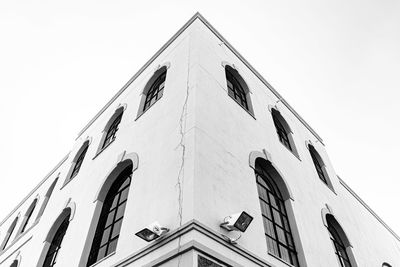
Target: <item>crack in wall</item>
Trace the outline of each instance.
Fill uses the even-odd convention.
[[[179,227],[183,226],[182,225],[183,219],[183,194],[184,174],[184,170],[186,150],[185,140],[187,113],[187,108],[189,96],[189,80],[190,58],[190,45],[189,43],[188,64],[187,75],[186,90],[186,94],[182,109],[181,115],[179,121],[179,127],[180,141],[177,147],[182,149],[181,159],[181,163],[177,178],[177,182],[175,186],[178,188],[178,207]],[[181,237],[179,237],[178,242],[178,256],[181,248]],[[178,259],[178,267],[180,266],[182,255],[180,255]]]

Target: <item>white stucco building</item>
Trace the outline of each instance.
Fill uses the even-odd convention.
[[[400,239],[336,174],[331,164],[322,139],[262,77],[200,14],[196,14],[150,59],[80,132],[70,152],[65,157],[0,224],[0,266],[26,267],[37,266],[77,267],[92,266],[182,266],[216,267],[223,266],[299,266],[303,267],[334,266],[400,266]],[[227,230],[219,226],[230,215],[243,211],[248,215],[244,225],[239,223],[237,228],[248,226],[244,232]],[[138,236],[141,230],[154,221],[167,228],[160,237],[148,242]]]

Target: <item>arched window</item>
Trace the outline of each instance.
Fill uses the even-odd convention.
[[[279,140],[287,149],[291,151],[298,157],[298,155],[296,147],[294,142],[292,130],[291,130],[289,125],[279,111],[272,107],[271,112],[271,113],[275,127]]]
[[[58,180],[58,177],[57,177],[50,186],[45,195],[43,202],[36,218],[36,221],[38,221],[41,217],[43,214],[45,210],[52,193],[56,184]]]
[[[80,169],[84,159],[89,146],[89,142],[87,140],[78,152],[74,160],[73,161],[73,165],[71,174],[69,178],[69,180],[73,179],[79,172]]]
[[[69,223],[70,215],[67,215],[61,223],[51,242],[44,260],[43,267],[50,267],[54,266],[57,262],[57,257],[61,247],[62,242],[68,227]]]
[[[323,162],[320,156],[313,146],[312,145],[308,145],[310,153],[312,159],[317,173],[320,179],[326,184],[328,184],[326,171],[324,169],[325,164]]]
[[[110,126],[107,130],[103,144],[101,148],[103,148],[102,149],[106,147],[112,142],[115,140],[117,131],[118,131],[118,127],[121,121],[123,113],[121,112],[112,122]]]
[[[382,264],[382,267],[393,267],[391,265],[385,262]]]
[[[128,196],[132,173],[132,165],[122,170],[110,187],[104,200],[99,219],[97,225],[88,259],[87,266],[91,265],[115,251],[116,249],[123,219]]]
[[[253,110],[251,104],[249,93],[249,90],[246,84],[243,79],[239,74],[237,70],[234,69],[228,65],[225,66],[225,71],[228,91],[228,95],[232,97],[238,104],[253,115]]]
[[[147,93],[143,109],[143,113],[144,112],[154,104],[157,100],[161,98],[165,84],[166,76],[166,71],[165,69],[158,77],[154,82]]]
[[[29,207],[23,219],[19,233],[21,234],[21,233],[25,232],[26,229],[29,223],[31,217],[33,213],[37,203],[37,199],[35,199]]]
[[[167,73],[167,66],[163,66],[156,71],[147,83],[143,90],[141,102],[139,107],[138,116],[139,117],[140,116],[146,111],[163,96],[163,90],[164,90]]]
[[[260,158],[256,159],[255,172],[262,214],[265,234],[267,242],[268,252],[295,266],[299,266],[296,248],[294,242],[287,211],[285,205],[285,200],[282,194],[273,178],[276,174],[274,168],[266,161]]]
[[[351,246],[349,241],[343,230],[340,225],[336,220],[334,216],[330,214],[326,214],[326,221],[329,234],[338,262],[341,267],[355,267],[357,266],[355,262],[354,256],[352,255]]]
[[[16,217],[10,226],[8,230],[1,246],[1,250],[4,250],[6,248],[11,236],[13,233],[15,228],[18,221],[18,217]]]

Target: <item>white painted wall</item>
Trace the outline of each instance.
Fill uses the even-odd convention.
[[[251,151],[267,151],[287,182],[293,195],[293,201],[287,204],[292,208],[298,236],[301,243],[296,244],[302,260],[309,266],[337,266],[332,246],[321,217],[321,210],[327,204],[331,207],[351,241],[359,266],[377,266],[385,261],[395,266],[400,263],[400,244],[340,183],[335,174],[324,147],[282,103],[277,104],[280,111],[292,128],[299,158],[295,156],[279,142],[268,107],[275,104],[277,100],[270,90],[200,21],[196,20],[139,75],[129,86],[74,143],[69,157],[0,225],[0,240],[2,240],[9,225],[18,213],[24,214],[35,197],[39,196],[39,207],[48,188],[59,173],[59,179],[46,209],[40,221],[18,239],[0,254],[0,266],[9,266],[17,255],[21,255],[21,266],[35,266],[43,247],[43,242],[50,228],[70,198],[76,205],[76,211],[64,238],[57,266],[78,266],[94,211],[96,194],[105,179],[115,166],[121,153],[137,153],[139,157],[139,167],[133,174],[129,197],[116,254],[95,266],[110,266],[149,245],[133,235],[155,219],[172,230],[195,219],[216,232],[222,232],[219,226],[220,221],[229,214],[244,210],[254,216],[254,220],[239,242],[240,247],[276,266],[287,266],[268,254],[263,229],[254,173],[249,166],[249,155]],[[234,64],[250,87],[255,119],[227,95],[223,60]],[[163,97],[140,117],[136,119],[141,96],[141,91],[159,65],[170,62]],[[182,236],[181,245],[194,240],[242,266],[259,266],[199,232],[192,232]],[[96,156],[104,126],[120,104],[126,105],[116,140],[100,154]],[[308,140],[312,141],[326,163],[336,194],[319,180],[306,146]],[[79,174],[61,189],[76,152],[89,136],[91,143]],[[174,240],[141,258],[128,266],[142,266],[177,248],[178,241]],[[181,184],[183,198],[182,207],[179,206],[179,184]],[[174,266],[176,260],[171,260],[162,266]],[[193,258],[185,254],[184,262],[192,262]],[[181,129],[185,135],[181,144]],[[181,207],[182,219],[178,216]],[[188,92],[187,105],[184,105]]]

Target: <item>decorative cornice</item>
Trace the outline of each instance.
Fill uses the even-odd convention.
[[[196,220],[191,220],[180,227],[169,233],[165,236],[137,251],[129,255],[115,264],[111,265],[113,267],[121,267],[126,266],[149,254],[157,249],[178,238],[191,231],[197,231],[205,235],[218,243],[235,252],[250,261],[264,267],[272,267],[272,265],[265,260],[244,248],[239,245],[234,245],[227,243],[225,239],[217,232]],[[164,261],[175,257],[191,249],[203,251],[205,250],[203,245],[193,240],[188,243],[189,245],[184,244],[179,250],[175,249],[167,254],[167,257],[159,257]],[[210,255],[211,250],[205,252]],[[234,266],[241,266],[237,264]]]

